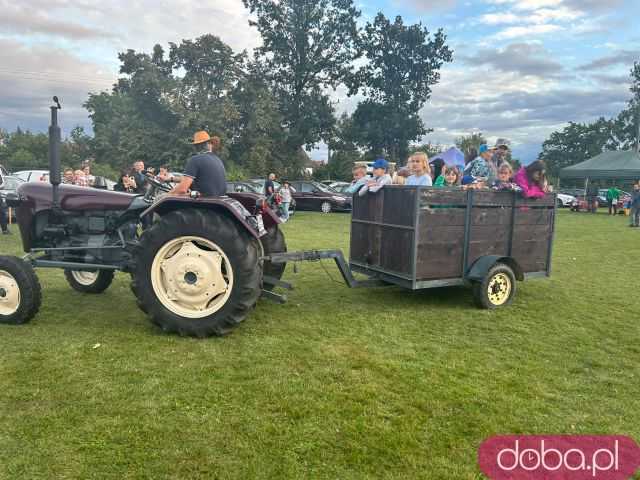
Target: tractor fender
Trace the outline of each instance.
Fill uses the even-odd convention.
[[[521,267],[513,257],[494,255],[486,255],[477,259],[466,275],[465,279],[472,281],[482,281],[486,276],[490,269],[497,263],[503,263],[507,265],[512,269],[517,280],[520,281],[524,281],[524,274]]]
[[[160,199],[140,214],[141,219],[153,214],[157,214],[162,216],[174,210],[195,208],[199,209],[216,211],[231,217],[236,220],[248,233],[259,241],[260,235],[247,219],[251,214],[241,203],[234,199],[229,197],[203,197],[195,198],[166,195]]]

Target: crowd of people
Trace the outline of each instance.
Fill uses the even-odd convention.
[[[526,198],[539,198],[552,191],[546,176],[545,162],[538,160],[515,173],[506,159],[509,148],[507,141],[499,140],[495,146],[481,145],[476,153],[467,156],[466,166],[449,165],[442,163],[430,163],[426,152],[416,152],[407,159],[407,164],[391,176],[389,172],[389,163],[381,157],[373,162],[371,176],[367,175],[366,167],[358,166],[353,169],[353,179],[351,185],[347,190],[348,193],[363,196],[369,193],[375,193],[386,185],[395,184],[414,186],[426,186],[471,189],[486,189],[516,191],[521,193]]]

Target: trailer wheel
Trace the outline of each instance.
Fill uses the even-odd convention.
[[[286,241],[284,235],[277,225],[275,225],[267,230],[268,233],[261,238],[261,241],[265,256],[274,253],[283,253],[287,251]],[[286,263],[273,263],[266,261],[263,266],[263,272],[264,276],[269,276],[279,280],[284,273],[286,267]],[[265,283],[264,287],[266,290],[270,290],[274,287]]]
[[[484,309],[493,309],[508,305],[512,302],[516,292],[516,280],[514,272],[508,265],[501,263],[496,263],[488,272],[484,279],[480,282],[474,282],[473,287],[474,300],[477,306]]]
[[[41,287],[38,279],[31,265],[16,257],[0,256],[0,323],[17,325],[28,323],[37,313],[41,305]]]
[[[163,331],[202,338],[214,335],[224,335],[231,332],[247,315],[261,294],[262,271],[259,260],[259,243],[226,216],[214,212],[193,209],[175,211],[163,216],[161,220],[144,232],[136,249],[132,289],[137,295],[140,306]]]
[[[113,281],[115,272],[112,270],[99,270],[85,271],[64,269],[64,274],[69,285],[75,290],[82,293],[97,294],[104,292],[110,286]]]
[[[321,203],[321,212],[326,214],[331,212],[332,208],[331,202],[325,201]]]

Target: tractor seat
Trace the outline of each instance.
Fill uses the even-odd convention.
[[[59,190],[59,197],[62,210],[71,211],[104,210],[126,210],[138,195],[93,188],[68,185],[60,185]],[[50,183],[40,182],[24,183],[18,187],[18,193],[20,197],[35,203],[42,209],[50,208],[52,204],[52,194],[53,188]]]

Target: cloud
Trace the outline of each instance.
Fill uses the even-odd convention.
[[[450,9],[456,6],[459,0],[394,0],[393,4],[400,5],[405,5],[409,7],[418,12],[424,12],[438,10],[443,10]]]
[[[495,40],[506,40],[520,38],[529,38],[533,36],[546,34],[559,31],[563,29],[561,26],[553,24],[536,24],[538,25],[519,26],[515,26],[507,28],[497,33],[491,37]]]
[[[463,61],[470,65],[489,66],[499,71],[506,72],[513,72],[522,75],[528,75],[539,76],[548,78],[558,76],[563,70],[563,66],[559,63],[551,59],[551,54],[540,45],[527,43],[515,43],[509,45],[505,48],[499,49],[483,49],[478,51],[475,55],[464,57]]]
[[[55,18],[41,10],[29,8],[25,5],[17,5],[13,2],[3,1],[0,4],[0,10],[2,10],[2,23],[0,23],[0,32],[15,34],[42,34],[52,36],[58,36],[76,40],[81,39],[100,38],[111,37],[111,34],[99,28],[91,28],[75,23]]]
[[[599,58],[579,67],[578,70],[585,71],[599,70],[618,65],[628,65],[630,68],[634,62],[640,61],[640,50],[620,50],[610,55]]]
[[[533,160],[537,152],[531,145],[540,145],[550,133],[564,127],[568,121],[587,122],[602,116],[608,117],[617,115],[625,107],[629,96],[628,85],[598,85],[591,88],[573,86],[564,81],[560,82],[543,77],[523,76],[519,73],[490,70],[482,73],[475,69],[462,68],[453,66],[446,66],[442,73],[443,82],[434,87],[432,98],[421,113],[426,125],[436,130],[424,139],[443,144],[450,144],[459,136],[480,131],[492,141],[501,136],[513,140],[515,150],[526,161]]]

